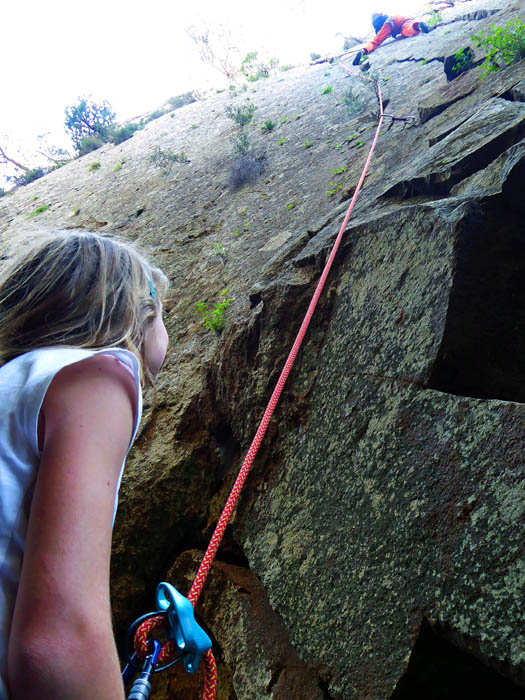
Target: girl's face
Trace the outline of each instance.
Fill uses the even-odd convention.
[[[159,311],[153,322],[149,325],[145,333],[144,344],[146,365],[155,376],[160,369],[164,361],[169,341],[168,336],[162,317],[162,310]]]

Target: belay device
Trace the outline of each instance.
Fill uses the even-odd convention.
[[[162,622],[155,627],[167,628],[167,643],[163,645],[156,639],[147,641],[149,653],[142,661],[135,650],[131,655],[128,648],[128,662],[122,672],[123,683],[127,687],[135,673],[140,672],[130,690],[126,700],[147,700],[151,689],[150,680],[152,673],[161,671],[182,660],[188,673],[194,673],[198,667],[202,654],[211,648],[211,640],[195,620],[193,607],[190,601],[179,593],[171,584],[163,582],[158,584],[156,594],[157,611],[146,614],[139,618],[130,626],[128,634],[128,647],[130,639],[134,639],[136,630],[147,620],[155,618]],[[175,658],[167,662],[162,657],[165,649],[169,649],[166,655],[175,654]]]

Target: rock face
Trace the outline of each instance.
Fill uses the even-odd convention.
[[[472,33],[520,16],[521,3],[473,0],[444,11],[444,22],[429,35],[386,43],[369,57],[370,73],[380,78],[388,114],[412,119],[385,123],[374,159],[317,312],[197,609],[214,640],[219,667],[219,700],[378,700],[384,698],[522,697],[525,686],[524,438],[525,434],[524,198],[525,152],[524,61],[481,79],[482,52],[469,40]],[[283,73],[235,95],[218,95],[158,119],[119,147],[107,146],[0,200],[0,229],[5,255],[14,242],[55,227],[119,232],[149,248],[174,282],[166,306],[172,347],[159,382],[159,403],[143,428],[128,464],[115,531],[112,592],[118,630],[151,607],[155,583],[168,577],[185,594],[290,347],[360,175],[376,122],[376,99],[367,83],[327,63]],[[264,172],[236,190],[229,185],[236,167],[229,141],[236,131],[223,108],[254,103],[258,125],[271,118],[277,127],[268,134],[252,124],[248,131],[254,158]],[[154,698],[200,698],[200,679],[176,674],[157,677]],[[232,301],[221,336],[203,329],[194,304],[205,300],[212,307],[225,287]],[[465,654],[438,674],[423,668],[418,649],[428,644],[435,665],[440,660],[429,638]],[[466,47],[474,49],[474,67],[449,83],[443,69],[446,58]],[[165,177],[149,158],[156,146],[186,155]],[[474,669],[461,686],[457,665]],[[47,212],[31,215],[37,206],[47,204]]]

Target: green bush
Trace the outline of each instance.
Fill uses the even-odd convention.
[[[498,71],[504,65],[508,65],[525,57],[525,24],[516,19],[508,21],[504,27],[496,27],[491,24],[486,34],[483,30],[477,34],[471,35],[471,39],[475,42],[476,46],[490,49],[482,65],[483,73],[483,77],[489,73]]]
[[[237,156],[248,155],[250,150],[249,138],[244,129],[240,129],[234,136],[229,139],[233,147],[233,154]]]
[[[20,175],[12,176],[14,177],[10,178],[17,186],[24,186],[44,176],[47,172],[47,170],[42,168],[36,168],[31,170]]]
[[[270,119],[269,119],[264,122],[264,124],[259,128],[265,133],[270,133],[275,127],[275,123]]]
[[[225,111],[226,115],[241,127],[246,125],[251,122],[254,112],[256,108],[254,104],[246,104],[248,105],[236,106],[230,105],[226,106]]]
[[[101,163],[99,162],[93,162],[89,165],[88,170],[90,172],[92,172],[97,170],[100,169],[101,165]]]
[[[359,95],[354,93],[352,87],[344,93],[343,101],[348,111],[349,117],[360,112],[365,108],[366,104],[363,100]]]
[[[471,48],[467,47],[458,50],[453,57],[454,63],[451,70],[457,76],[471,69],[473,65],[474,54]]]
[[[196,95],[192,92],[187,92],[177,96],[173,97],[168,100],[168,102],[173,109],[178,109],[182,107],[197,101]]]
[[[201,322],[203,326],[209,330],[215,331],[219,333],[223,330],[225,324],[224,313],[232,301],[226,297],[228,289],[223,289],[220,294],[223,299],[215,303],[212,311],[208,311],[208,305],[204,302],[198,302],[196,307],[201,316]]]
[[[141,124],[135,123],[129,123],[121,127],[112,129],[111,129],[108,134],[110,142],[117,145],[132,137],[134,133],[142,128]]]
[[[75,146],[79,156],[85,155],[103,146],[105,142],[99,136],[91,135],[80,138],[76,146]]]
[[[258,59],[258,52],[249,52],[243,60],[241,64],[241,72],[249,82],[254,82],[260,79],[268,78],[272,72],[275,72],[279,67],[279,60],[275,58],[271,58],[266,62]]]
[[[425,21],[425,22],[429,28],[433,28],[437,26],[441,22],[443,18],[442,13],[438,10],[434,10],[430,16]]]
[[[176,153],[170,150],[165,150],[157,146],[149,157],[149,161],[158,167],[163,170],[163,175],[168,175],[171,171],[175,163],[188,163],[190,162],[186,157],[183,151],[178,153]]]

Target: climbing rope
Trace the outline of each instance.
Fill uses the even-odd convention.
[[[203,558],[189,593],[188,598],[194,608],[198,600],[229,521],[237,504],[244,485],[298,353],[337,253],[355,203],[364,181],[375,149],[384,118],[382,96],[378,81],[354,72],[342,63],[341,67],[351,75],[356,75],[375,84],[379,115],[376,131],[363,170],[342,224],[312,298],[303,321],[269,401],[259,426],[253,439]],[[135,636],[135,650],[140,659],[144,659],[148,652],[147,638],[151,631],[167,625],[167,620],[163,615],[150,618],[140,625]],[[212,653],[209,649],[204,655],[204,687],[203,700],[214,700],[217,686],[217,678],[215,661]],[[159,663],[164,662],[175,653],[175,643],[171,641],[164,644],[159,656]]]

